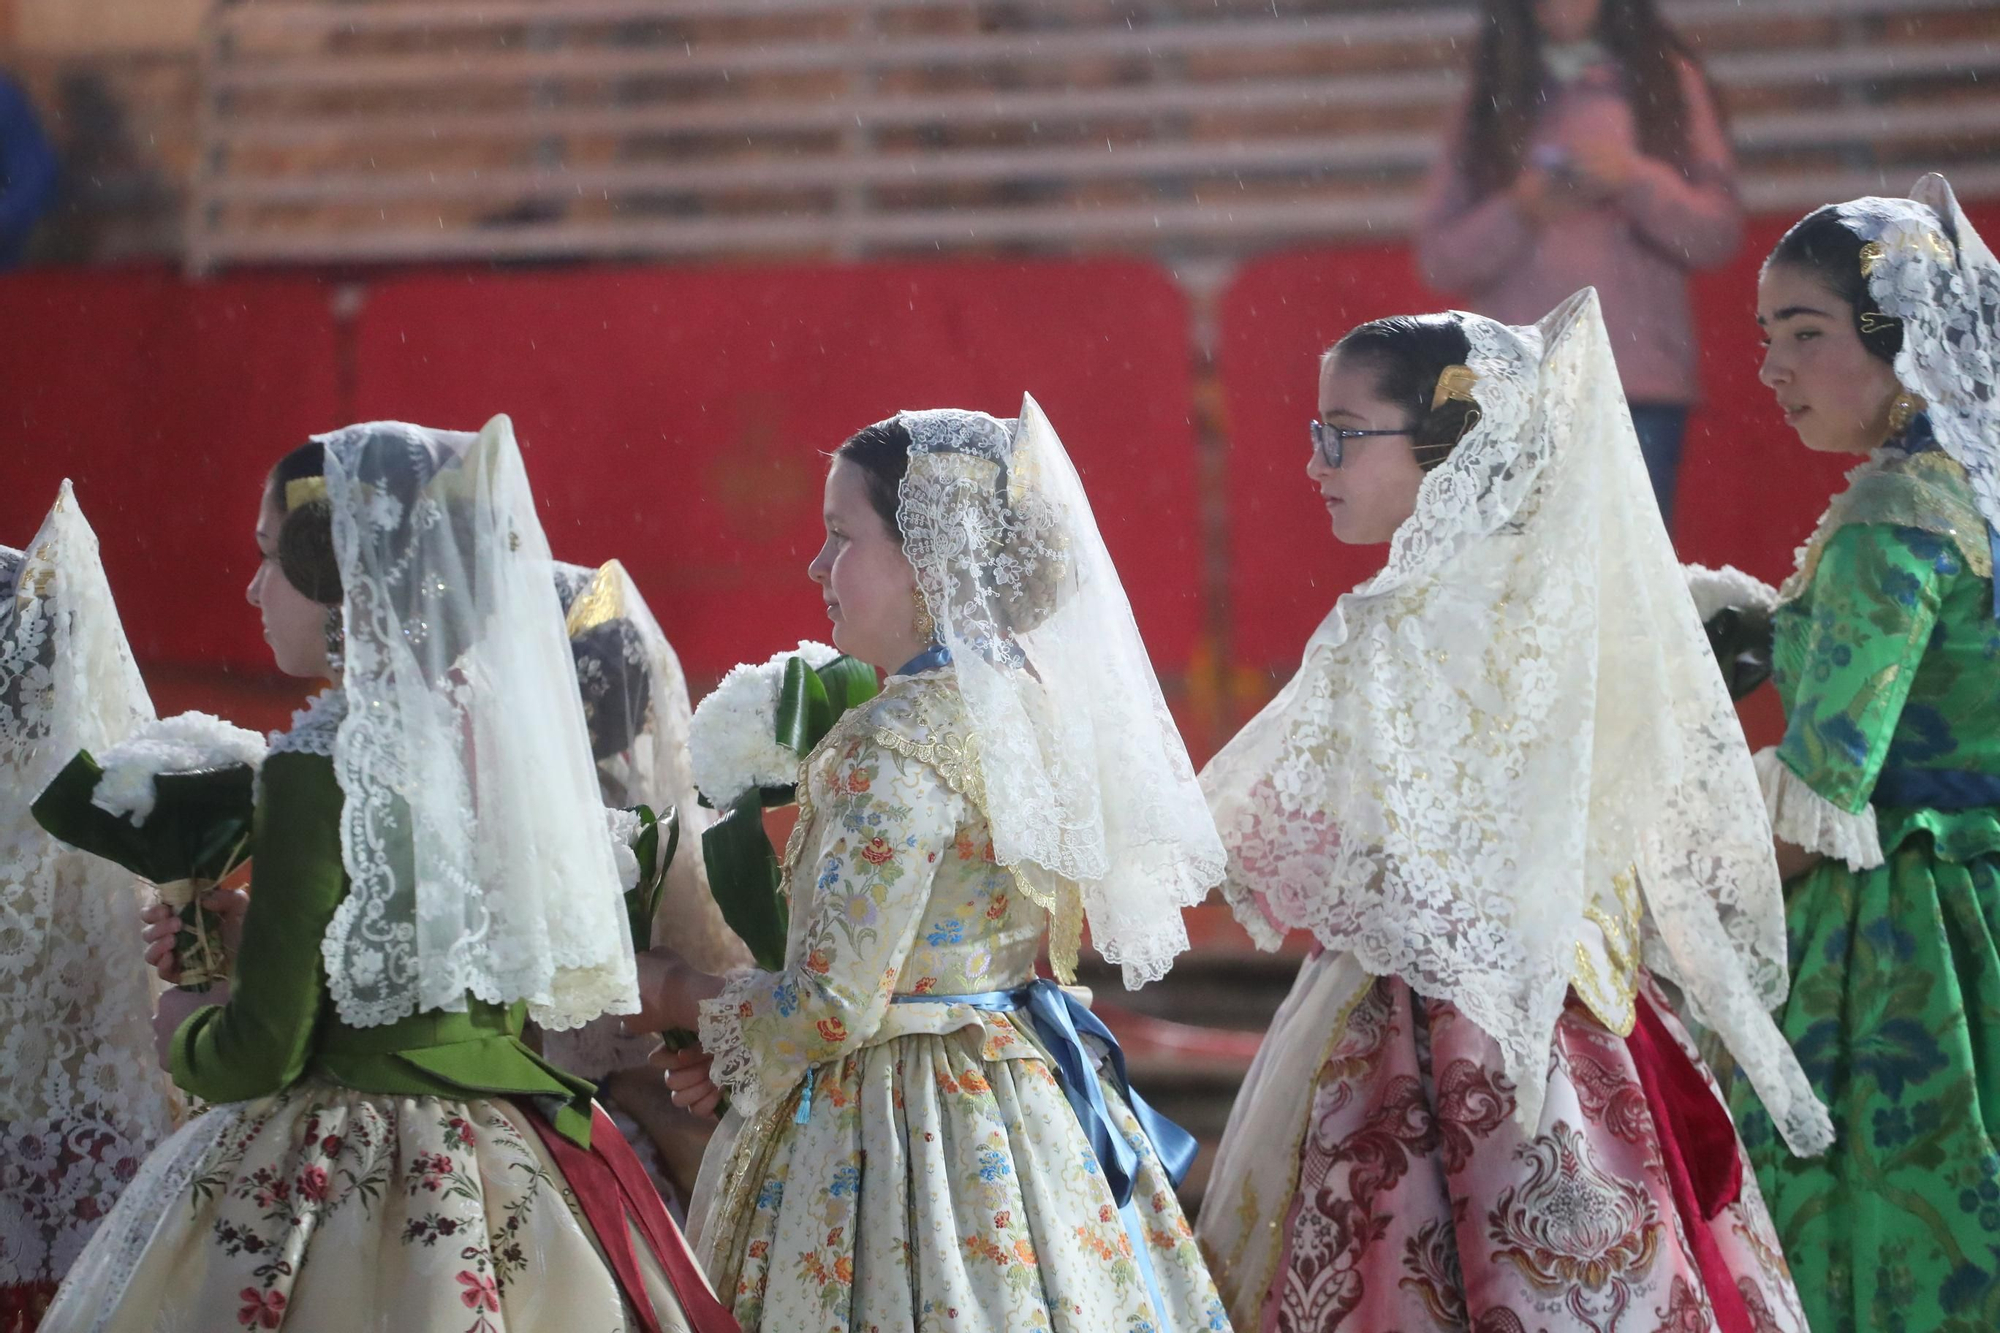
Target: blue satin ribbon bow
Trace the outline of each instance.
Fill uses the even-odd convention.
[[[959,994],[897,994],[894,1003],[956,1003],[991,1012],[1024,1012],[1052,1059],[1055,1074],[1082,1126],[1120,1209],[1131,1203],[1139,1153],[1117,1128],[1097,1076],[1096,1064],[1082,1039],[1085,1034],[1103,1043],[1115,1083],[1173,1184],[1178,1187],[1186,1176],[1198,1151],[1195,1137],[1153,1109],[1130,1085],[1123,1054],[1111,1032],[1090,1010],[1053,981],[1042,979],[1015,990]]]

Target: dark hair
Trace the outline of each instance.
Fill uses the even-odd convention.
[[[1441,314],[1384,317],[1358,326],[1329,348],[1325,356],[1368,367],[1374,374],[1377,394],[1405,411],[1418,463],[1427,471],[1441,464],[1481,417],[1477,403],[1449,397],[1433,408],[1432,401],[1440,374],[1449,366],[1465,364],[1470,354],[1470,341],[1455,315]]]
[[[909,453],[912,443],[908,429],[898,417],[861,428],[834,450],[834,458],[847,460],[859,468],[863,474],[871,505],[882,518],[888,530],[900,540],[902,536],[897,516],[900,502],[900,484],[907,471]]]
[[[651,673],[640,633],[631,620],[622,617],[608,620],[574,636],[571,643],[594,761],[606,760],[630,747],[648,720],[651,701]]]
[[[1869,291],[1862,267],[1863,238],[1841,219],[1838,205],[1826,205],[1808,214],[1784,234],[1765,262],[1765,266],[1782,265],[1803,271],[1853,308],[1855,330],[1866,351],[1891,365],[1903,342],[1902,321],[1884,316]]]
[[[1480,195],[1506,188],[1519,174],[1532,130],[1545,105],[1548,80],[1533,0],[1484,0],[1479,41],[1472,62],[1472,84],[1461,151],[1463,167]],[[1685,169],[1690,165],[1690,115],[1681,67],[1693,68],[1719,119],[1724,115],[1719,98],[1691,47],[1664,22],[1652,0],[1601,0],[1596,36],[1622,72],[1642,152]]]
[[[630,617],[619,615],[572,634],[570,641],[594,761],[603,761],[628,749],[648,722],[651,704],[652,673],[642,634]],[[554,561],[554,579],[561,611],[568,618],[578,598],[593,589],[601,571],[561,561]]]
[[[330,606],[341,604],[343,593],[331,529],[331,505],[322,488],[294,505],[288,503],[288,489],[293,482],[324,478],[324,446],[311,441],[287,453],[272,470],[267,485],[267,498],[282,515],[276,546],[281,573],[296,590],[313,601]]]

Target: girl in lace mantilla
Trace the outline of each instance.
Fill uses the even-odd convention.
[[[677,655],[623,563],[614,559],[595,569],[556,562],[556,583],[581,694],[591,750],[604,803],[610,810],[645,805],[663,819],[670,809],[678,813],[681,851],[670,864],[648,938],[632,941],[639,950],[659,942],[704,971],[723,972],[750,962],[748,951],[724,923],[709,885],[699,838],[713,816],[698,803],[688,752],[691,711],[686,680]],[[541,1049],[556,1065],[597,1083],[599,1100],[639,1156],[671,1211],[682,1212],[714,1121],[674,1105],[650,1058],[661,1046],[656,1036],[625,1034],[618,1015],[604,1014],[579,1028],[541,1034]]]
[[[473,437],[383,422],[325,435],[282,458],[264,485],[256,533],[262,560],[248,590],[280,671],[335,682],[274,739],[262,768],[252,845],[254,888],[239,923],[232,977],[205,995],[168,991],[156,1019],[164,1055],[179,1086],[213,1105],[149,1157],[56,1296],[46,1330],[340,1329],[734,1331],[634,1158],[579,1080],[544,1062],[518,1039],[527,1015],[555,1028],[635,1005],[631,950],[547,551],[506,417]],[[149,930],[164,957],[172,924]]]
[[[889,673],[881,695],[845,716],[800,767],[800,817],[784,858],[792,918],[784,970],[714,978],[679,968],[648,998],[648,1023],[699,1026],[704,1050],[672,1076],[682,1099],[706,1107],[726,1088],[731,1108],[705,1159],[690,1226],[711,1277],[746,1328],[1040,1328],[1066,1331],[1223,1329],[1227,1323],[1174,1192],[1194,1143],[1131,1092],[1115,1042],[1082,1002],[1034,970],[1045,934],[1057,974],[1067,981],[1086,916],[1094,944],[1136,984],[1158,977],[1187,941],[1178,914],[1220,879],[1222,852],[1074,471],[1041,410],[1029,399],[1014,422],[960,411],[906,413],[861,432],[840,447],[825,486],[826,545],[812,564],[840,649]]]
[[[140,905],[129,873],[54,841],[33,820],[29,804],[79,748],[99,753],[154,716],[99,561],[96,539],[66,481],[41,528],[22,551],[0,547],[0,894],[0,1240],[0,1328],[31,1333],[64,1275],[149,1151],[172,1130],[180,1105],[172,1086],[153,1066],[147,1016],[152,1006],[152,976],[127,946],[130,918]]]
[[[1720,1094],[1651,977],[1669,975],[1727,1040],[1795,1144],[1823,1148],[1827,1123],[1764,1009],[1785,987],[1776,866],[1737,723],[1659,521],[1592,290],[1581,292],[1534,326],[1514,328],[1462,313],[1379,320],[1350,332],[1324,358],[1308,473],[1342,542],[1391,544],[1384,569],[1336,604],[1286,689],[1213,760],[1201,777],[1231,859],[1224,892],[1255,939],[1274,949],[1288,930],[1310,931],[1315,946],[1265,1041],[1227,1126],[1198,1233],[1238,1328],[1598,1330],[1635,1315],[1647,1328],[1804,1331],[1797,1300]]]
[[[1993,527],[2000,519],[2000,269],[1940,178],[1931,176],[1903,199],[1864,198],[1812,212],[1778,243],[1759,277],[1758,316],[1768,342],[1761,376],[1808,449],[1868,456],[1807,541],[1773,615],[1773,676],[1787,714],[1783,741],[1755,758],[1787,873],[1787,921],[1796,978],[1778,1019],[1832,1113],[1839,1139],[1825,1158],[1795,1162],[1779,1149],[1755,1097],[1738,1091],[1739,1116],[1814,1327],[1946,1330],[2000,1327],[2000,1145],[1991,1090],[2000,1070],[2000,942],[2000,618],[1993,587]]]

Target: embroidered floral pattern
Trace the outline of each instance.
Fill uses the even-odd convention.
[[[1150,1147],[1142,1147],[1131,1226],[1120,1213],[1059,1083],[1011,1018],[949,1003],[892,1003],[892,995],[950,995],[1015,988],[1030,979],[1048,916],[991,857],[991,834],[974,806],[916,754],[927,738],[910,721],[942,710],[898,712],[908,678],[880,700],[879,725],[900,728],[898,747],[860,731],[839,737],[806,766],[807,805],[789,857],[794,903],[786,970],[742,974],[702,1013],[703,1036],[725,1081],[752,1111],[728,1156],[705,1162],[704,1179],[721,1181],[713,1214],[692,1220],[706,1270],[745,1331],[837,1327],[921,1328],[1070,1328],[1185,1333],[1228,1326],[1185,1217]],[[1107,1090],[1124,1135],[1137,1136],[1138,1125]],[[1158,1308],[1139,1260],[1142,1245],[1165,1309]]]
[[[135,1254],[119,1255],[109,1245],[86,1252],[58,1327],[92,1326],[92,1301],[115,1303],[120,1318],[144,1311],[139,1327],[150,1327],[161,1302],[198,1293],[183,1326],[317,1331],[374,1326],[472,1333],[528,1328],[550,1333],[636,1329],[582,1219],[573,1212],[534,1132],[507,1103],[364,1094],[309,1078],[272,1097],[236,1106],[172,1198],[155,1197],[155,1182],[144,1172],[120,1206],[147,1213],[136,1233],[147,1239]],[[537,1275],[532,1299],[522,1302],[512,1286],[532,1265]],[[394,1310],[367,1304],[394,1295]]]
[[[1382,1329],[1494,1333],[1708,1333],[1714,1326],[1699,1264],[1682,1234],[1636,1069],[1621,1043],[1579,1004],[1568,1007],[1558,1025],[1546,1100],[1536,1133],[1521,1130],[1495,1044],[1448,1003],[1419,999],[1400,980],[1373,981],[1330,1049],[1315,1085],[1294,1195],[1279,1224],[1285,1236],[1278,1270],[1269,1291],[1232,1293],[1240,1327],[1275,1333],[1330,1333]],[[1766,1218],[1753,1188],[1709,1225],[1738,1291],[1767,1328],[1806,1333]]]

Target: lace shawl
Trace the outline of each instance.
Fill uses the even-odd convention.
[[[1207,766],[1202,779],[1231,858],[1225,892],[1248,929],[1269,947],[1284,929],[1309,929],[1324,946],[1458,1006],[1500,1044],[1524,1124],[1537,1122],[1555,1022],[1580,958],[1614,931],[1643,938],[1645,963],[1683,986],[1700,1021],[1721,1033],[1794,1148],[1816,1151],[1831,1139],[1830,1123],[1766,1009],[1786,994],[1787,962],[1778,869],[1750,755],[1652,498],[1593,291],[1585,290],[1533,327],[1513,328],[1464,314],[1482,421],[1422,485],[1414,515],[1396,532],[1384,570],[1335,604],[1291,683]],[[1622,902],[1619,889],[1636,869],[1640,895]]]

